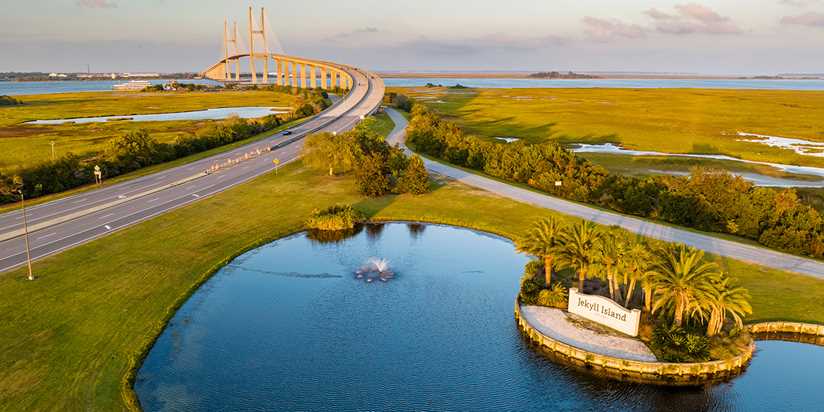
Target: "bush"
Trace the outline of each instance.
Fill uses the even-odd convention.
[[[429,186],[429,176],[422,159],[418,156],[412,156],[406,168],[397,183],[397,190],[401,193],[407,193],[419,195],[428,192]]]
[[[565,309],[568,305],[568,293],[566,288],[560,283],[555,283],[551,289],[542,289],[538,294],[536,303],[539,305],[544,306]]]
[[[352,229],[358,224],[363,222],[365,218],[363,214],[355,209],[350,205],[335,205],[323,210],[315,210],[310,218],[307,220],[306,225],[309,228],[324,231],[336,231]]]
[[[669,362],[700,362],[709,360],[709,354],[710,340],[702,332],[694,332],[675,326],[669,327],[663,324],[659,324],[654,328],[651,344],[652,348],[659,356],[663,360]]]
[[[356,180],[359,192],[364,195],[372,197],[377,197],[382,196],[390,192],[391,188],[391,183],[388,175],[386,161],[380,154],[371,154],[363,157],[356,171]]]
[[[22,101],[6,95],[0,95],[0,106],[10,106],[19,105],[23,104]]]

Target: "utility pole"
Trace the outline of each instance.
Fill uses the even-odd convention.
[[[34,280],[32,268],[31,255],[30,250],[29,235],[27,223],[27,216],[25,206],[24,195],[21,187],[19,192],[21,200],[21,205],[24,223],[24,232],[26,252],[27,257],[28,275],[28,280],[30,281]]]

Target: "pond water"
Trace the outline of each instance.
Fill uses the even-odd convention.
[[[752,164],[769,166],[786,173],[813,176],[824,178],[824,168],[809,166],[801,166],[749,160],[722,155],[680,153],[671,153],[652,151],[647,151],[627,149],[611,143],[599,144],[587,144],[579,143],[572,150],[577,153],[597,153],[632,156],[653,156],[697,158],[738,162]],[[824,180],[812,181],[772,177],[755,173],[735,173],[757,185],[775,187],[808,187],[817,188],[824,187]],[[680,174],[677,172],[666,172],[670,174]]]
[[[513,302],[526,257],[516,254],[510,241],[464,229],[396,223],[369,227],[347,239],[332,243],[318,243],[304,233],[285,238],[240,256],[210,279],[181,307],[157,341],[139,371],[134,387],[144,410],[557,410],[820,410],[824,397],[819,385],[824,377],[824,347],[774,341],[760,343],[753,363],[744,376],[720,385],[689,389],[663,388],[617,382],[590,376],[553,363],[530,347],[521,336],[513,318]],[[395,277],[387,282],[358,280],[353,272],[371,257],[387,258]]]
[[[429,83],[446,86],[452,86],[459,84],[467,87],[480,88],[698,88],[721,89],[753,89],[776,90],[824,90],[824,79],[798,80],[768,80],[746,79],[552,79],[538,79],[464,78],[384,78],[387,87],[422,87]]]
[[[216,120],[225,119],[235,116],[246,119],[258,118],[273,114],[287,113],[289,108],[263,107],[230,107],[226,108],[219,108],[181,112],[138,115],[116,116],[106,116],[79,118],[60,119],[38,120],[26,122],[24,124],[45,125],[55,125],[67,123],[75,123],[79,124],[115,121],[132,121],[136,122],[161,121],[202,120]]]

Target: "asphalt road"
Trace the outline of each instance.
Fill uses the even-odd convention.
[[[511,199],[606,225],[617,225],[631,232],[665,241],[686,244],[711,253],[771,268],[789,271],[824,279],[824,262],[788,254],[761,247],[718,238],[704,234],[655,223],[634,217],[606,211],[527,190],[478,175],[439,162],[423,159],[427,169],[433,172]],[[399,113],[391,108],[385,110],[395,123],[395,127],[387,139],[391,144],[405,142],[407,120]]]
[[[278,158],[281,166],[296,159],[302,147],[303,137],[316,131],[339,132],[348,130],[355,126],[363,116],[370,114],[380,105],[384,92],[384,84],[380,78],[366,71],[352,68],[346,70],[355,78],[354,86],[347,96],[319,115],[294,128],[289,136],[278,134],[234,150],[160,172],[27,208],[32,258],[36,259],[54,254],[220,192],[268,172],[274,168],[273,159]],[[0,215],[0,273],[24,264],[26,259],[21,212],[17,210]],[[222,165],[218,171],[207,173],[203,172],[216,165]]]

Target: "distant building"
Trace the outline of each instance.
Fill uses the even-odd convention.
[[[69,77],[65,74],[61,73],[50,73],[49,76],[51,78],[64,78]]]
[[[128,78],[159,78],[161,74],[157,73],[125,73],[124,72],[123,77]]]
[[[141,80],[132,80],[128,82],[120,84],[116,84],[112,86],[112,89],[118,91],[141,91],[152,85],[149,81]]]

